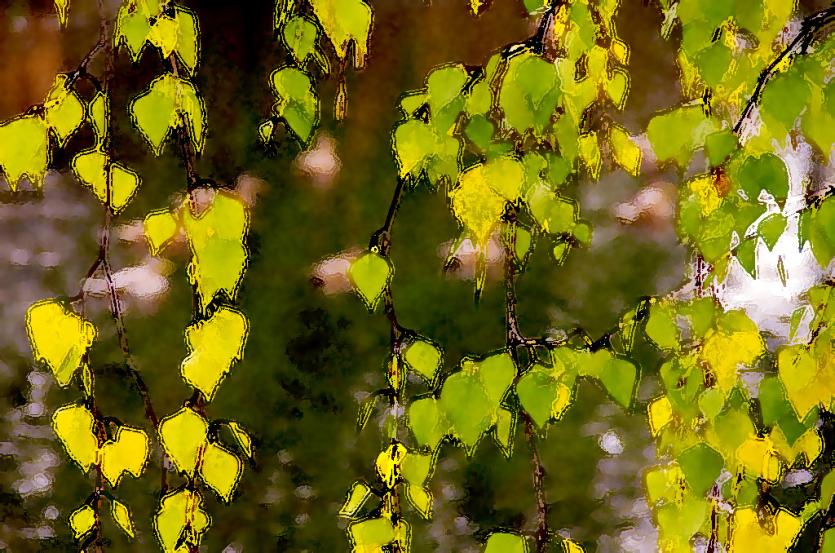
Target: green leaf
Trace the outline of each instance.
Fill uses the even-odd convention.
[[[75,539],[79,539],[94,529],[97,517],[92,507],[88,505],[83,505],[83,506],[75,510],[70,516],[69,520]]]
[[[505,533],[494,533],[489,536],[483,553],[528,553],[528,548],[527,543],[524,537],[515,534]]]
[[[94,429],[95,422],[92,414],[85,406],[78,404],[70,404],[59,408],[53,413],[52,422],[53,430],[62,443],[70,458],[81,467],[82,471],[86,473],[97,463],[98,441]]]
[[[354,67],[359,69],[364,66],[368,50],[368,41],[371,30],[372,16],[372,9],[364,0],[311,0],[314,13],[322,26],[326,35],[333,45],[338,57],[344,60],[347,56],[349,44],[353,43]]]
[[[835,200],[828,198],[821,205],[819,209],[812,211],[808,226],[808,237],[814,255],[821,267],[827,267],[834,256],[835,258]]]
[[[506,200],[493,189],[490,184],[490,177],[484,165],[478,165],[469,169],[460,176],[458,184],[449,194],[451,207],[455,216],[474,239],[475,244],[483,254],[492,232],[499,222],[505,208]],[[518,185],[521,186],[522,173],[520,167]]]
[[[723,41],[716,41],[700,52],[696,58],[696,64],[705,83],[712,88],[718,87],[723,80],[730,65],[733,55],[730,49],[725,45]]]
[[[422,446],[427,446],[433,450],[437,447],[442,438],[446,435],[449,427],[445,415],[441,409],[438,401],[433,398],[424,398],[412,402],[408,409],[408,423],[411,428],[417,442]]]
[[[232,364],[242,358],[249,326],[247,319],[240,311],[223,306],[216,310],[210,318],[188,326],[185,331],[186,344],[190,353],[181,363],[181,373],[186,382],[204,394],[207,402],[212,400],[217,388],[231,368]]]
[[[624,408],[630,407],[637,383],[637,369],[635,365],[626,360],[618,358],[611,358],[602,368],[599,378],[604,387],[611,396],[616,401]]]
[[[130,104],[129,109],[133,122],[147,141],[156,155],[160,155],[165,141],[173,129],[182,125],[187,125],[189,137],[196,152],[201,152],[205,141],[206,121],[205,105],[191,82],[169,74],[165,74],[153,80],[146,91],[136,96]]]
[[[675,312],[667,305],[663,303],[654,303],[650,308],[649,316],[646,326],[646,335],[662,349],[669,350],[678,350],[680,347],[680,332],[675,319]]]
[[[688,484],[697,496],[703,496],[709,491],[724,466],[724,461],[722,456],[719,452],[702,442],[695,445],[685,450],[678,456],[677,460],[683,471]]]
[[[557,235],[571,231],[575,225],[577,208],[574,202],[557,195],[544,186],[532,187],[527,193],[525,199],[531,214],[535,220],[545,232]]]
[[[411,451],[406,454],[401,463],[401,473],[404,479],[408,482],[419,486],[423,486],[429,477],[432,468],[433,458],[433,454],[423,454]]]
[[[199,492],[183,489],[170,493],[162,498],[159,508],[154,517],[154,526],[156,534],[165,553],[182,553],[184,548],[179,545],[182,536],[186,539],[184,545],[192,544],[196,546],[199,545],[200,539],[210,524],[210,519],[208,515],[202,508],[202,498]]]
[[[401,178],[411,175],[415,178],[419,177],[425,171],[431,184],[444,176],[451,182],[458,176],[458,160],[462,145],[461,141],[455,137],[444,134],[438,134],[432,126],[417,120],[409,120],[397,126],[393,135],[393,147],[398,163]]]
[[[355,481],[348,493],[344,502],[338,514],[339,516],[353,518],[362,507],[366,501],[371,495],[371,490],[365,482],[361,481]]]
[[[72,312],[62,303],[56,300],[40,300],[28,308],[26,315],[26,328],[35,361],[45,363],[53,373],[60,386],[67,387],[76,371],[82,366],[83,357],[92,344],[96,336],[96,330],[93,324]]]
[[[735,179],[740,188],[742,188],[751,200],[756,200],[759,195],[761,189],[766,190],[779,201],[785,200],[787,196],[789,187],[788,172],[784,163],[779,157],[773,154],[766,153],[759,157],[748,157],[741,165]]]
[[[390,282],[394,272],[393,268],[388,260],[376,252],[370,250],[352,262],[348,271],[348,275],[355,289],[371,312],[375,309],[386,288]]]
[[[126,471],[138,478],[141,475],[149,454],[149,443],[147,435],[140,429],[124,426],[120,426],[114,438],[102,444],[100,452],[100,464],[103,475],[113,487],[117,487],[122,476]]]
[[[111,515],[116,523],[125,533],[128,537],[133,538],[135,537],[135,530],[130,512],[127,506],[115,499],[110,499],[111,511]]]
[[[766,121],[773,119],[786,129],[792,129],[796,121],[810,100],[810,87],[800,71],[793,68],[788,71],[777,75],[768,81],[763,90],[761,102],[761,114]]]
[[[85,107],[75,92],[67,88],[66,84],[68,79],[68,75],[58,74],[55,79],[54,83],[44,102],[45,113],[44,117],[47,124],[55,135],[59,146],[64,146],[69,138],[78,128],[85,119]]]
[[[273,72],[270,79],[273,91],[276,97],[277,101],[273,108],[274,114],[284,120],[288,126],[303,144],[309,144],[314,128],[318,125],[319,117],[319,102],[310,79],[306,73],[294,67],[282,67]]]
[[[756,278],[756,243],[752,240],[744,240],[739,245],[734,252],[736,258],[745,271],[754,278]]]
[[[835,470],[834,470],[827,473],[824,477],[821,484],[820,501],[821,510],[824,512],[828,511],[831,505],[833,499],[833,495],[835,495]]]
[[[174,52],[177,46],[179,31],[179,25],[177,20],[165,14],[163,14],[158,17],[154,18],[147,39],[154,46],[160,49],[160,54],[163,59],[169,58]]]
[[[663,163],[668,160],[674,160],[680,168],[685,170],[694,152],[704,144],[706,136],[715,131],[715,123],[706,117],[699,106],[690,106],[676,109],[653,117],[647,126],[647,136],[659,162]]]
[[[160,421],[158,430],[162,447],[179,472],[183,472],[189,475],[193,475],[199,458],[199,454],[207,442],[208,424],[203,417],[190,408],[185,407]]]
[[[200,473],[205,483],[215,491],[225,502],[229,502],[240,479],[243,468],[241,460],[234,453],[215,443],[209,441],[203,450],[200,468]]]
[[[535,365],[520,378],[516,386],[516,391],[523,408],[531,417],[537,426],[541,429],[551,420],[558,420],[570,404],[572,392],[570,388],[553,377],[551,371],[539,365]]]
[[[296,63],[303,66],[309,56],[314,56],[319,32],[316,24],[305,18],[300,16],[294,16],[285,23],[282,32],[283,39],[287,47],[295,59]]]
[[[190,75],[194,74],[199,61],[200,48],[199,31],[199,26],[197,18],[192,10],[178,6],[174,6],[174,19],[176,22],[177,33],[174,51],[187,70]]]
[[[403,354],[403,358],[409,368],[419,374],[430,383],[433,381],[438,370],[441,366],[442,356],[441,352],[435,345],[428,341],[420,339],[416,339],[406,348]]]
[[[459,114],[464,110],[465,100],[462,91],[469,78],[465,69],[461,64],[444,66],[435,69],[428,75],[427,80],[428,103],[431,115],[430,123],[436,128],[439,133],[446,133],[454,124]]]
[[[710,134],[705,139],[705,148],[709,163],[713,167],[721,165],[738,147],[738,140],[735,133],[728,129],[723,129]]]
[[[526,51],[509,58],[499,92],[499,106],[503,112],[505,125],[521,133],[532,129],[535,135],[541,135],[554,114],[561,95],[556,67],[542,58]]]
[[[48,127],[42,118],[36,115],[22,116],[0,125],[0,162],[11,190],[16,192],[20,179],[24,176],[28,177],[33,186],[40,187],[46,172],[50,156],[48,136]]]
[[[229,298],[234,300],[248,262],[248,256],[245,241],[249,226],[249,213],[243,201],[235,193],[219,190],[214,195],[210,205],[201,214],[194,213],[197,208],[190,198],[182,210],[182,223],[193,256],[188,268],[188,274],[191,282],[196,285],[202,308],[206,308],[218,292],[225,291]]]
[[[778,240],[785,230],[787,222],[786,218],[780,214],[775,213],[767,217],[760,222],[758,228],[759,233],[769,250],[773,249]]]

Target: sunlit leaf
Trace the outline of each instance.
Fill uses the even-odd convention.
[[[425,519],[431,519],[432,507],[432,494],[425,488],[419,485],[409,484],[406,488],[406,494],[408,499],[411,504],[421,515]]]
[[[362,553],[381,550],[380,547],[389,543],[395,539],[395,530],[393,525],[388,519],[382,518],[375,518],[349,524],[348,531],[352,543],[356,550]]]
[[[63,146],[69,138],[85,119],[85,107],[75,92],[67,88],[66,84],[68,79],[68,75],[58,74],[44,102],[45,113],[44,117],[47,124],[54,133],[59,146]]]
[[[731,536],[730,553],[742,553],[748,551],[754,551],[766,553],[776,553],[786,551],[794,541],[801,528],[801,523],[799,519],[788,511],[781,509],[772,517],[768,529],[761,524],[756,509],[752,508],[739,508],[733,514],[733,529]]]
[[[209,442],[203,451],[200,467],[200,474],[207,485],[213,489],[224,501],[229,502],[241,476],[243,468],[241,460],[232,452],[213,442]]]
[[[353,44],[353,63],[356,68],[360,68],[364,66],[368,50],[368,41],[372,23],[372,9],[364,0],[312,0],[313,11],[323,28],[326,35],[333,45],[339,58],[345,59],[348,52],[349,44]]]
[[[94,529],[96,522],[96,515],[94,509],[88,505],[84,505],[71,513],[69,520],[75,538],[78,539]]]
[[[161,420],[158,429],[161,445],[179,472],[193,474],[199,459],[199,454],[207,441],[208,423],[203,417],[188,407],[184,407],[175,413]]]
[[[91,189],[96,197],[105,205],[109,200],[113,213],[120,213],[134,197],[141,182],[138,174],[117,162],[112,162],[103,151],[97,148],[80,151],[72,160],[72,168],[77,178],[86,186]],[[109,170],[109,179],[107,174]]]
[[[108,440],[101,446],[100,459],[102,473],[113,487],[117,487],[124,472],[128,472],[140,478],[149,453],[149,445],[148,438],[144,431],[126,426],[121,426],[112,440]]]
[[[235,439],[246,455],[251,458],[253,455],[253,451],[252,440],[250,436],[242,426],[237,422],[231,421],[226,424],[232,432]]]
[[[86,472],[96,463],[98,450],[98,442],[94,428],[94,419],[92,414],[85,406],[77,404],[69,404],[56,410],[52,418],[52,425],[56,435],[62,442],[70,458],[75,462]]]
[[[54,0],[55,7],[57,15],[58,15],[59,21],[62,26],[66,26],[67,22],[67,14],[69,7],[69,0]]]
[[[189,549],[185,547],[177,547],[183,536],[185,544],[199,545],[201,537],[210,524],[210,519],[208,515],[202,508],[202,497],[198,492],[185,489],[170,493],[163,497],[154,518],[154,526],[157,537],[165,553],[182,553]]]
[[[62,303],[57,300],[40,300],[28,308],[26,315],[26,327],[35,360],[46,364],[51,370],[59,384],[64,387],[68,386],[76,371],[81,367],[83,357],[97,335],[93,324],[72,312]]]
[[[198,19],[192,11],[186,8],[179,6],[174,6],[174,19],[176,22],[177,32],[174,50],[177,56],[190,74],[194,73],[199,61],[200,48]]]
[[[20,180],[24,176],[28,177],[32,184],[38,187],[42,184],[50,157],[49,145],[47,133],[48,126],[42,118],[36,115],[22,116],[0,125],[0,163],[12,191],[16,191]]]
[[[135,538],[135,533],[134,526],[130,512],[127,506],[120,502],[112,498],[110,501],[112,517],[118,526],[131,538]]]
[[[190,353],[181,364],[181,372],[186,382],[202,392],[207,401],[211,401],[217,388],[222,381],[234,362],[242,358],[248,330],[248,321],[240,311],[221,306],[210,318],[187,327],[185,333],[186,343]]]
[[[488,539],[483,553],[527,553],[528,549],[527,540],[523,537],[515,534],[505,533],[492,533]]]
[[[370,311],[374,310],[391,278],[393,274],[393,268],[387,259],[373,251],[369,251],[352,262],[349,269],[348,274],[355,289]]]
[[[88,117],[90,121],[97,139],[97,143],[101,144],[108,134],[108,122],[110,115],[109,97],[101,91],[94,96],[88,107]]]
[[[619,165],[631,175],[635,176],[639,175],[642,155],[640,149],[633,141],[626,131],[620,127],[615,126],[610,129],[610,142],[614,159]]]
[[[199,96],[193,84],[186,80],[170,74],[165,74],[153,80],[146,91],[135,97],[129,106],[129,110],[133,122],[147,141],[156,155],[160,155],[166,140],[174,128],[186,125],[189,138],[196,152],[201,152],[205,141],[206,121],[206,112],[204,102]]]
[[[421,339],[416,339],[407,347],[403,353],[403,359],[411,369],[421,375],[429,382],[433,381],[442,361],[441,351],[432,343]]]
[[[555,112],[560,96],[559,79],[555,65],[529,52],[523,52],[508,59],[506,69],[499,93],[499,104],[504,114],[504,120],[509,127],[521,133],[531,129],[537,134],[542,134]]]
[[[354,517],[371,495],[371,490],[365,482],[359,481],[355,481],[347,495],[346,499],[339,512],[339,516],[346,517]]]

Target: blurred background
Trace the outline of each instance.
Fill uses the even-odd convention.
[[[379,411],[361,434],[355,424],[359,403],[371,392],[385,386],[383,364],[389,348],[388,323],[381,314],[371,315],[348,289],[345,261],[361,249],[384,220],[398,172],[389,147],[400,93],[421,87],[430,68],[448,61],[480,66],[496,49],[529,36],[535,25],[520,0],[497,0],[478,18],[470,13],[468,0],[377,0],[367,68],[348,74],[348,113],[341,124],[333,120],[334,78],[319,81],[323,121],[309,151],[303,152],[289,134],[279,130],[273,147],[260,145],[257,130],[273,102],[267,77],[286,57],[272,30],[272,1],[227,2],[185,2],[198,13],[202,37],[202,60],[195,81],[207,104],[209,132],[198,173],[236,187],[253,206],[249,266],[238,301],[252,323],[244,360],[234,367],[207,410],[208,417],[238,419],[256,437],[255,463],[246,469],[232,505],[223,505],[209,492],[205,503],[213,518],[202,551],[343,551],[349,548],[337,511],[355,478],[373,479],[373,461],[381,445]],[[70,551],[75,548],[66,518],[91,492],[94,482],[71,464],[49,427],[52,410],[79,397],[75,391],[58,389],[51,375],[33,367],[23,317],[26,307],[40,298],[75,295],[95,255],[102,210],[96,199],[67,172],[72,154],[94,143],[86,127],[55,155],[43,190],[12,193],[0,183],[0,457],[0,551]],[[547,246],[537,249],[518,287],[520,322],[526,335],[539,335],[580,325],[597,337],[643,296],[663,294],[679,287],[687,275],[687,255],[674,236],[675,174],[656,173],[639,181],[618,170],[596,183],[577,183],[582,217],[595,225],[591,247],[572,251],[564,265],[557,267]],[[131,349],[160,416],[175,411],[191,393],[178,373],[192,306],[184,245],[151,259],[140,225],[147,211],[169,205],[185,191],[185,173],[172,142],[155,158],[129,122],[125,106],[163,68],[157,53],[147,49],[137,65],[119,55],[112,101],[115,155],[142,175],[140,193],[115,225],[112,251]],[[594,551],[655,551],[655,533],[642,494],[641,473],[655,459],[643,412],[623,413],[595,384],[581,382],[577,402],[541,443],[552,527]],[[421,187],[405,196],[394,230],[395,297],[401,322],[443,345],[446,370],[451,370],[462,356],[492,351],[504,344],[503,285],[493,276],[476,305],[466,266],[451,274],[442,271],[446,245],[458,232],[443,195]],[[470,462],[460,448],[444,445],[431,486],[436,502],[431,522],[411,512],[414,551],[477,551],[492,529],[533,529],[535,509],[528,451],[519,427],[513,457],[506,460],[491,440],[484,440]],[[94,0],[72,0],[68,28],[61,30],[51,1],[0,1],[0,119],[6,121],[42,100],[58,72],[72,70],[96,40],[99,22]],[[680,100],[673,54],[678,38],[660,39],[661,8],[638,0],[624,0],[616,21],[622,39],[630,45],[632,86],[623,114],[614,115],[633,135],[641,132],[652,114]],[[101,282],[88,282],[88,313],[100,331],[92,353],[100,409],[149,432],[140,399],[124,367]],[[130,543],[106,516],[104,532],[114,551],[154,551],[157,547],[150,522],[158,499],[159,468],[154,454],[143,478],[126,477],[116,492],[133,510],[138,536]],[[653,397],[658,359],[649,346],[637,344],[643,378],[639,398]],[[119,2],[104,0],[114,14]]]

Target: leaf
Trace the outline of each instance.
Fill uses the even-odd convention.
[[[78,179],[86,186],[92,190],[97,199],[106,205],[109,199],[111,210],[116,214],[120,213],[134,197],[141,182],[139,175],[117,162],[111,162],[106,155],[97,147],[95,148],[81,151],[72,160],[73,171]],[[110,188],[108,199],[108,183]],[[107,175],[109,169],[109,184]]]
[[[85,107],[75,92],[67,88],[66,84],[68,79],[68,75],[58,74],[44,102],[45,113],[44,117],[47,124],[54,133],[59,146],[64,146],[69,138],[78,128],[85,119]]]
[[[542,58],[529,52],[521,52],[507,61],[505,73],[501,83],[498,102],[503,112],[506,125],[520,133],[524,133],[531,128],[535,135],[541,135],[555,113],[561,95],[557,70],[554,64],[548,62]]]
[[[26,315],[26,327],[35,361],[45,363],[51,370],[60,386],[67,387],[75,373],[82,365],[83,357],[96,338],[96,330],[93,324],[72,312],[62,303],[57,300],[48,299],[39,301],[28,308]]]
[[[809,102],[811,93],[809,84],[800,71],[793,68],[786,72],[779,73],[768,81],[768,86],[764,87],[761,102],[761,114],[765,121],[775,120],[786,129],[792,129],[795,123]]]
[[[599,174],[602,162],[601,154],[596,131],[591,132],[580,135],[578,139],[579,154],[585,165],[590,175],[593,179],[597,179]]]
[[[713,167],[721,165],[738,147],[738,140],[735,133],[728,129],[723,129],[710,134],[705,139],[705,148],[709,163]]]
[[[70,515],[69,521],[74,534],[75,539],[79,539],[89,532],[94,529],[96,522],[96,514],[92,507],[88,505],[84,505],[76,510]]]
[[[785,164],[779,157],[773,154],[766,153],[759,157],[747,157],[739,169],[736,180],[740,188],[753,200],[758,197],[761,189],[766,190],[779,201],[785,200],[788,194],[789,185],[788,174]]]
[[[135,97],[130,104],[129,109],[133,122],[147,141],[156,155],[160,155],[166,140],[174,128],[186,125],[191,142],[196,152],[201,153],[205,141],[206,121],[205,105],[191,82],[170,74],[165,74],[153,80],[146,91]]]
[[[94,419],[92,414],[84,405],[70,404],[59,408],[54,413],[52,419],[53,430],[64,446],[70,458],[80,466],[83,472],[87,472],[97,463],[98,441],[94,429]]]
[[[311,0],[314,13],[318,19],[326,35],[333,45],[338,57],[344,60],[347,56],[349,44],[353,44],[353,63],[355,68],[360,69],[364,66],[368,50],[368,41],[371,30],[372,20],[372,9],[364,0]]]
[[[158,430],[162,447],[175,466],[178,471],[192,475],[199,460],[198,456],[207,441],[208,423],[203,417],[190,408],[184,407],[175,413],[161,420]]]
[[[524,537],[515,534],[505,533],[492,533],[488,539],[483,553],[528,553],[528,548],[527,542]]]
[[[679,343],[680,339],[680,331],[676,323],[674,311],[670,307],[663,303],[653,303],[650,308],[649,315],[646,326],[646,334],[657,346],[663,350],[678,350],[680,347]]]
[[[580,545],[573,541],[564,537],[562,541],[564,552],[567,553],[584,553],[584,549]]]
[[[167,553],[182,553],[183,548],[178,546],[185,532],[185,544],[199,545],[200,539],[210,523],[209,515],[202,509],[202,498],[198,492],[184,489],[170,493],[163,497],[154,518],[154,529],[163,551]]]
[[[347,494],[346,499],[337,515],[344,517],[353,518],[362,507],[366,501],[371,495],[371,490],[365,482],[356,480]]]
[[[123,44],[127,47],[129,54],[134,62],[138,61],[151,29],[150,23],[148,18],[157,14],[146,13],[145,2],[123,2],[117,15],[114,41],[116,46]]]
[[[210,441],[205,447],[202,457],[200,468],[200,473],[204,481],[227,503],[231,500],[234,490],[241,477],[243,468],[241,460],[236,455],[225,448]]]
[[[449,425],[443,412],[437,400],[433,398],[424,398],[412,402],[408,409],[408,423],[414,433],[417,443],[423,446],[427,446],[433,450],[437,447],[442,438],[446,435]]]
[[[403,358],[409,368],[416,372],[429,382],[433,381],[438,370],[441,366],[442,357],[441,352],[435,345],[428,341],[420,339],[414,339],[405,350],[403,354]]]
[[[273,108],[274,114],[283,119],[292,131],[304,145],[309,144],[314,128],[318,125],[319,117],[319,102],[310,79],[306,73],[294,67],[284,67],[274,70],[270,79],[277,101]]]
[[[784,509],[779,509],[775,516],[771,517],[770,529],[764,528],[760,523],[756,509],[746,507],[736,509],[732,519],[733,531],[731,535],[730,553],[742,553],[748,551],[769,552],[788,551],[801,529],[800,519]]]
[[[11,190],[16,192],[20,179],[24,176],[28,177],[33,186],[40,187],[46,172],[50,156],[49,144],[47,132],[48,127],[42,118],[36,115],[22,116],[0,125],[0,162]]]
[[[264,144],[268,144],[271,140],[274,130],[275,125],[272,120],[267,120],[259,125],[259,136]]]
[[[250,436],[238,422],[231,421],[226,423],[236,440],[238,444],[249,458],[253,458],[253,453],[252,440]]]
[[[786,227],[787,221],[785,217],[780,214],[771,214],[760,222],[758,228],[758,233],[762,238],[769,250],[773,249]]]
[[[637,383],[637,377],[638,373],[637,368],[634,364],[626,360],[612,357],[602,368],[599,378],[605,389],[615,401],[625,408],[630,408]]]
[[[400,478],[400,464],[407,452],[407,448],[398,442],[394,442],[379,454],[376,459],[375,467],[379,478],[387,489],[393,489]]]
[[[812,211],[808,226],[808,236],[813,254],[820,265],[824,268],[828,266],[832,258],[835,257],[835,200],[826,199],[817,210]]]
[[[400,178],[405,178],[408,174],[416,179],[425,172],[431,184],[444,177],[453,182],[458,174],[458,161],[462,146],[462,142],[455,137],[444,134],[438,134],[432,126],[417,120],[409,120],[396,127],[393,136],[393,149],[398,162]]]
[[[131,538],[135,538],[135,531],[131,515],[129,509],[122,503],[114,499],[110,499],[111,513],[114,520],[117,524],[125,533],[125,534]]]
[[[536,364],[534,367],[522,376],[516,386],[516,391],[522,406],[541,430],[549,420],[559,420],[571,402],[572,391],[569,387],[555,379],[546,368]]]
[[[701,361],[707,365],[714,373],[717,387],[727,394],[736,384],[738,380],[738,365],[749,366],[765,352],[765,344],[755,323],[748,318],[743,311],[729,311],[720,319],[717,330],[708,332],[705,338],[699,355]]]
[[[149,213],[145,218],[143,222],[143,228],[149,245],[150,253],[156,256],[174,239],[179,229],[179,222],[168,209],[160,209]]]
[[[360,552],[379,551],[381,546],[388,544],[395,539],[395,530],[392,524],[388,519],[382,518],[377,518],[351,523],[348,528],[348,532],[353,546]]]
[[[409,451],[402,459],[400,465],[400,470],[403,478],[410,483],[419,486],[423,486],[426,482],[432,470],[433,454],[423,454],[413,451]]]
[[[201,321],[187,327],[185,333],[186,344],[190,352],[181,365],[181,372],[186,382],[204,394],[207,402],[212,400],[217,388],[231,368],[232,364],[242,358],[249,326],[246,317],[237,310],[222,306],[213,313],[209,319]]]
[[[428,76],[426,82],[427,102],[431,116],[430,122],[440,134],[447,133],[452,129],[459,115],[465,108],[465,99],[462,93],[468,79],[468,73],[462,64],[442,66],[433,70]]]
[[[110,109],[108,96],[103,91],[99,91],[91,101],[88,107],[88,118],[93,128],[94,133],[96,136],[97,144],[102,144],[103,140],[107,137],[108,131],[108,126],[107,122],[110,116]]]
[[[299,16],[294,16],[285,23],[282,32],[283,39],[287,47],[298,65],[304,66],[307,58],[311,56],[316,57],[316,43],[318,39],[319,31],[317,25],[306,18]]]
[[[196,213],[197,208],[191,197],[186,204],[187,209],[182,210],[182,224],[193,256],[188,268],[189,279],[196,287],[201,306],[204,310],[219,291],[224,291],[230,300],[234,300],[248,262],[248,255],[245,242],[249,226],[249,213],[243,201],[235,193],[219,190],[214,195],[210,205],[201,213]]]
[[[194,74],[199,61],[200,47],[199,34],[199,26],[197,18],[192,10],[178,6],[174,6],[174,19],[176,23],[177,32],[174,51],[187,70],[190,75]]]
[[[617,126],[613,126],[610,131],[610,142],[614,159],[628,173],[634,176],[638,175],[640,171],[642,153],[640,149],[634,142],[627,132],[622,128]]]
[[[724,467],[724,460],[721,454],[707,444],[702,442],[686,449],[678,456],[677,461],[683,472],[689,486],[697,496],[704,496],[711,488]]]
[[[382,296],[385,289],[390,282],[393,275],[393,268],[388,260],[376,252],[370,250],[353,261],[348,269],[348,275],[355,289],[369,310],[373,311]]]
[[[735,451],[735,456],[739,464],[743,465],[754,477],[761,478],[769,482],[774,483],[778,482],[781,478],[782,474],[782,464],[772,442],[769,437],[762,438],[753,436],[743,442]]]
[[[660,164],[668,160],[674,160],[680,168],[686,169],[694,151],[703,145],[707,135],[715,131],[715,123],[711,120],[706,118],[700,107],[693,106],[679,108],[656,116],[651,119],[647,128],[647,136]]]
[[[69,6],[69,0],[54,0],[55,9],[59,19],[61,26],[66,26],[67,22],[67,14]]]
[[[144,431],[126,426],[120,426],[114,438],[106,442],[101,446],[100,455],[100,462],[102,473],[113,487],[117,487],[124,472],[129,472],[137,478],[141,475],[149,454],[149,445],[148,438]]]
[[[525,199],[529,210],[534,219],[543,231],[555,235],[569,232],[574,228],[577,218],[577,208],[575,203],[552,192],[548,187],[540,185],[531,188],[527,193]]]
[[[431,519],[432,509],[432,496],[430,492],[422,486],[413,484],[408,484],[406,490],[406,494],[409,501],[414,508],[420,513],[423,518],[428,520]]]
[[[662,396],[653,400],[648,404],[647,411],[649,425],[652,436],[657,437],[662,429],[673,420],[673,415],[672,406],[667,396]]]
[[[162,59],[169,58],[177,47],[179,31],[179,21],[164,14],[154,19],[147,37],[148,41],[154,46],[160,49]]]

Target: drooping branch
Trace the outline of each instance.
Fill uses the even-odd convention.
[[[776,72],[777,68],[786,58],[797,50],[801,53],[805,53],[812,41],[816,32],[828,24],[835,20],[835,5],[809,16],[801,22],[801,29],[793,39],[767,67],[763,70],[758,78],[754,91],[744,107],[741,116],[734,126],[733,131],[738,134],[753,108],[759,100],[765,85]]]

